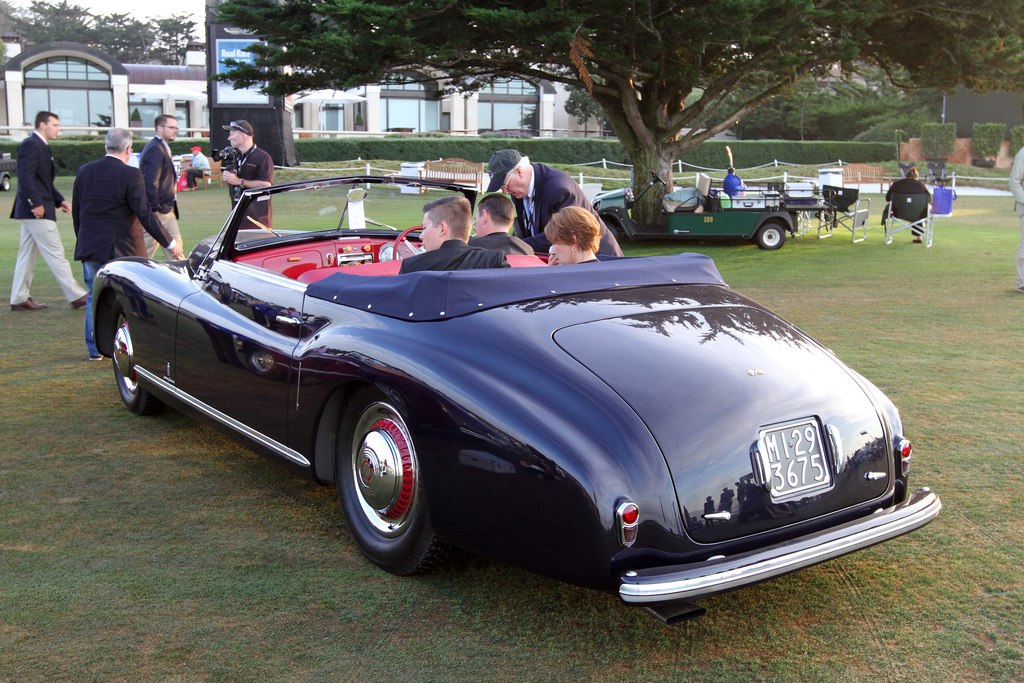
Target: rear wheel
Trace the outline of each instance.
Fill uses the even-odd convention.
[[[429,520],[414,441],[401,414],[381,392],[371,387],[359,391],[342,419],[336,456],[335,478],[340,504],[353,537],[363,554],[386,571],[398,575],[410,575],[428,572],[444,558],[447,548],[435,535]]]
[[[11,187],[11,182],[8,176],[4,175],[0,180],[0,190],[5,191],[9,191]]]
[[[775,221],[771,221],[764,224],[758,231],[755,237],[755,242],[759,248],[769,250],[775,250],[782,247],[786,238],[786,231],[783,225]]]
[[[113,317],[116,322],[113,339],[113,370],[116,384],[120,397],[128,409],[139,415],[149,415],[159,412],[163,407],[163,403],[144,388],[139,385],[134,364],[134,352],[129,323],[121,304],[116,304]]]

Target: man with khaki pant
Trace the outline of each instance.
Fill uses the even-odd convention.
[[[1015,199],[1015,208],[1017,213],[1021,218],[1021,232],[1016,261],[1016,291],[1024,294],[1024,147],[1017,152],[1014,160],[1009,181],[1009,188]]]
[[[10,301],[11,310],[37,310],[46,308],[47,304],[34,302],[29,293],[38,257],[42,255],[61,288],[65,297],[73,308],[81,308],[87,304],[87,290],[74,279],[56,224],[56,209],[58,205],[65,214],[71,211],[71,205],[54,186],[55,166],[48,142],[57,139],[60,132],[59,118],[51,112],[41,110],[35,117],[35,131],[18,146],[18,186],[11,218],[21,220],[21,231],[19,249],[15,265]]]
[[[176,117],[164,114],[156,117],[155,124],[156,135],[146,144],[140,156],[140,167],[146,183],[147,198],[151,208],[167,233],[181,246],[182,244],[178,222],[178,209],[176,201],[176,190],[177,176],[168,142],[175,140],[179,128]],[[157,241],[147,232],[145,240],[147,254],[150,259],[155,257],[158,245]],[[173,261],[173,253],[164,247],[165,258]]]

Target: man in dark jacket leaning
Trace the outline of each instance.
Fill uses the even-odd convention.
[[[97,271],[107,262],[118,257],[130,256],[147,257],[143,229],[175,259],[184,259],[181,241],[170,236],[149,206],[143,176],[140,170],[126,165],[131,153],[132,134],[127,130],[114,128],[107,132],[105,140],[106,157],[84,164],[78,170],[73,188],[72,217],[76,238],[75,259],[81,261],[88,291],[86,307],[85,338],[90,360],[100,360],[101,356],[93,339],[93,314],[92,285]]]
[[[543,164],[531,163],[528,157],[523,157],[514,149],[495,151],[488,164],[488,171],[492,177],[487,192],[503,191],[511,194],[516,210],[516,236],[520,237],[538,253],[547,253],[551,246],[544,233],[544,228],[552,216],[566,206],[576,206],[587,210],[597,218],[602,230],[598,254],[613,256],[623,256],[622,251],[613,233],[609,230],[586,197],[580,185],[564,172]]]
[[[503,252],[487,250],[467,245],[473,224],[472,207],[464,196],[448,196],[427,203],[423,208],[424,214],[422,222],[421,242],[428,251],[402,260],[400,273],[423,271],[441,271],[483,268],[509,268]]]

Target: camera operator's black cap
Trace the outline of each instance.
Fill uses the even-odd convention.
[[[236,130],[242,132],[248,135],[252,136],[254,131],[251,125],[245,120],[230,121],[230,124],[224,125],[222,127],[225,131]]]

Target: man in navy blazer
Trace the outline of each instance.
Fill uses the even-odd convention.
[[[77,240],[74,258],[83,262],[83,273],[88,289],[86,310],[85,337],[90,360],[102,360],[93,338],[92,284],[98,270],[113,258],[129,256],[146,257],[147,253],[143,235],[143,229],[175,259],[184,259],[181,241],[169,235],[148,203],[143,175],[140,170],[126,165],[131,153],[132,135],[128,130],[115,128],[107,132],[105,140],[106,157],[84,164],[78,170],[73,190],[72,219]]]
[[[164,114],[156,117],[154,124],[157,133],[145,146],[140,156],[140,168],[145,180],[147,197],[152,210],[168,233],[181,244],[176,197],[177,178],[170,148],[168,143],[176,139],[179,127],[174,116]],[[151,259],[155,257],[158,243],[148,235],[145,238],[147,254]],[[165,249],[166,258],[171,259],[172,255]]]
[[[30,288],[39,254],[43,257],[72,307],[79,308],[86,304],[87,291],[73,277],[56,224],[56,206],[66,213],[71,211],[71,207],[54,185],[56,170],[48,142],[57,139],[60,132],[59,118],[51,112],[39,111],[35,118],[35,130],[18,147],[18,188],[10,218],[22,220],[19,249],[15,265],[10,301],[11,310],[36,310],[46,308],[46,304],[35,303],[30,296]]]
[[[492,179],[486,191],[493,192],[500,190],[511,194],[516,210],[516,234],[532,247],[536,253],[547,253],[551,246],[544,233],[544,228],[551,217],[561,209],[571,205],[586,209],[596,217],[603,230],[598,254],[617,256],[623,255],[617,240],[601,219],[588,200],[579,184],[563,171],[539,163],[531,164],[528,157],[523,157],[514,149],[495,151],[487,166]]]

